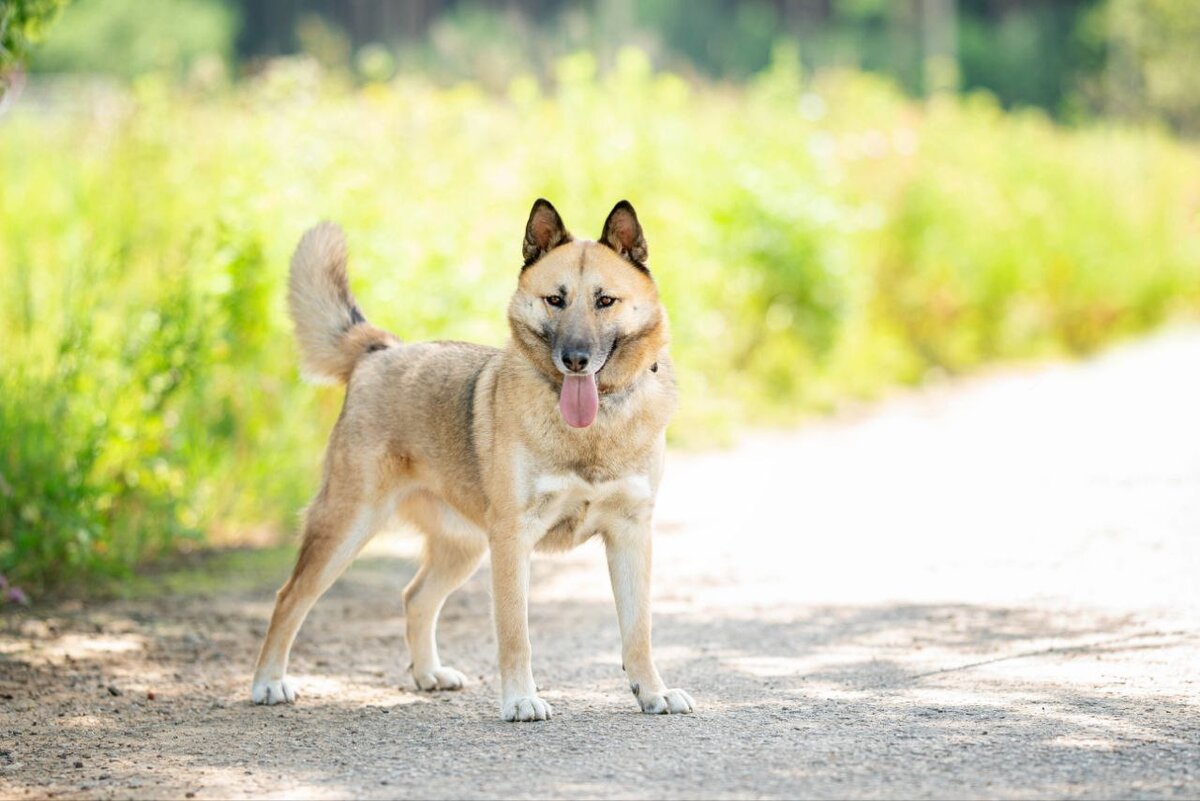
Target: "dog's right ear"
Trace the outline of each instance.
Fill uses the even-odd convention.
[[[572,237],[565,227],[561,217],[551,203],[543,198],[539,198],[534,203],[527,222],[522,251],[524,260],[523,269],[529,266],[555,247],[572,241]]]

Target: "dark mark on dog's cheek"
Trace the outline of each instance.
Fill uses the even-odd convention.
[[[618,335],[614,335],[612,342],[605,361],[605,366],[611,360],[621,342],[622,338]]]

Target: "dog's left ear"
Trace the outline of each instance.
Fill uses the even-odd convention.
[[[645,262],[648,256],[648,250],[642,229],[633,206],[626,200],[620,200],[607,217],[599,242],[612,249],[639,268],[645,270]]]

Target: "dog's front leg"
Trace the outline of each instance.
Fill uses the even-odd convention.
[[[619,529],[606,536],[606,550],[622,640],[623,665],[633,692],[644,712],[649,714],[692,713],[695,703],[686,691],[666,687],[653,661],[651,639],[650,576],[652,556],[651,525],[646,521]]]
[[[523,540],[518,530],[509,535],[493,536],[491,548],[491,563],[495,622],[498,642],[502,692],[501,717],[507,721],[522,721],[549,720],[552,716],[552,707],[538,697],[531,666],[531,647],[528,631],[528,604],[531,545]]]

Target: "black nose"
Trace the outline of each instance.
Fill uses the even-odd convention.
[[[562,358],[564,364],[571,372],[581,372],[586,369],[589,362],[589,356],[587,352],[582,350],[564,350]]]

